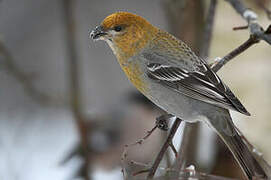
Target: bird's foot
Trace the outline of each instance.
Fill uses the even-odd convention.
[[[165,114],[163,115],[162,115],[156,118],[156,126],[160,129],[164,131],[167,131],[169,129],[168,124],[169,119],[173,118],[174,116],[170,114]]]

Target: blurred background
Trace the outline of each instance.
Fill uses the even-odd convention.
[[[125,144],[129,144],[144,136],[154,125],[156,117],[164,113],[139,94],[125,77],[109,47],[103,42],[94,43],[88,36],[90,30],[100,23],[107,15],[117,11],[128,11],[142,16],[158,27],[174,34],[189,44],[195,52],[199,52],[204,24],[209,1],[203,0],[139,0],[135,1],[119,0],[110,1],[92,0],[56,0],[52,1],[40,0],[0,0],[0,124],[0,180],[54,180],[83,179],[101,180],[105,179],[116,180],[122,179],[121,168],[121,156]],[[247,117],[232,111],[234,121],[251,143],[257,147],[259,151],[263,153],[266,160],[271,164],[271,100],[270,96],[271,88],[271,48],[266,42],[261,42],[243,53],[219,71],[219,75],[239,98],[253,116]],[[243,178],[241,171],[224,145],[206,125],[195,125],[193,136],[189,140],[189,153],[187,157],[187,164],[194,164],[197,170],[208,173],[230,177]],[[246,25],[245,21],[237,14],[227,2],[220,0],[216,12],[215,21],[209,58],[211,63],[216,57],[222,57],[248,39],[249,34],[247,30],[239,31],[232,31],[234,26]],[[150,138],[141,146],[133,146],[128,153],[128,158],[143,163],[149,163],[153,161],[168,133],[156,130]],[[271,8],[271,1],[246,0],[247,5],[257,12],[259,16],[259,22],[265,29],[271,22],[262,7]],[[165,166],[174,162],[174,158],[170,150],[166,159],[162,164]],[[178,134],[174,139],[177,148],[181,141],[182,128],[180,128]]]

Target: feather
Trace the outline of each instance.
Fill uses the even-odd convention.
[[[238,111],[244,114],[249,115],[248,111],[244,107],[225,84],[221,81],[219,77],[213,72],[210,69],[206,64],[202,63],[201,66],[207,66],[200,69],[208,69],[204,72],[198,71],[194,71],[190,72],[186,70],[182,70],[181,68],[172,66],[155,63],[151,63],[147,65],[148,69],[147,74],[149,78],[157,81],[157,82],[169,87],[192,98],[200,100],[226,109],[230,109]]]

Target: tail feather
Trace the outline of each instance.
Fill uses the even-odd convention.
[[[262,168],[252,154],[252,153],[242,139],[236,131],[235,135],[231,136],[228,135],[224,133],[221,133],[220,136],[228,147],[232,153],[239,164],[246,175],[250,180],[256,177],[263,178],[267,179],[267,176]]]
[[[249,180],[256,178],[268,179],[268,177],[265,171],[264,170],[255,158],[249,148],[241,137],[238,132],[235,128],[229,113],[227,110],[222,110],[223,112],[218,116],[209,116],[209,121],[210,125],[214,128],[217,133],[222,139],[232,153],[238,163],[243,171],[246,175]]]

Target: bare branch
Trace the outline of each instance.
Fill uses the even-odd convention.
[[[246,29],[249,28],[251,34],[248,40],[222,58],[218,58],[214,63],[210,65],[212,69],[216,72],[223,66],[232,59],[246,50],[253,45],[257,43],[261,40],[263,40],[269,44],[271,45],[271,25],[264,31],[262,27],[257,23],[256,22],[257,18],[257,14],[251,10],[246,8],[242,2],[238,0],[225,0],[230,3],[235,10],[246,20],[248,24],[247,26],[235,27],[234,30]]]
[[[240,30],[248,29],[248,25],[244,26],[233,27],[234,32],[235,31]]]
[[[147,131],[146,135],[142,138],[138,140],[134,143],[124,146],[127,147],[133,146],[138,144],[141,145],[142,145],[145,140],[149,138],[151,134],[155,131],[158,126],[156,125],[149,131]]]
[[[255,38],[258,40],[263,40],[269,44],[271,45],[271,33],[268,33],[267,29],[266,31],[256,22],[258,17],[256,13],[246,7],[245,6],[241,1],[237,0],[224,0],[228,2],[229,2],[236,11],[247,21],[249,30],[251,35],[256,37]]]
[[[243,16],[246,10],[249,10],[238,0],[224,0],[230,3],[237,12],[238,13],[242,16]]]
[[[176,159],[178,156],[178,152],[175,147],[172,141],[171,143],[170,141],[169,145],[171,148],[175,156]]]
[[[146,135],[142,138],[133,143],[125,145],[124,150],[122,154],[121,160],[122,166],[122,170],[124,178],[125,178],[125,162],[127,158],[128,154],[128,151],[131,146],[140,145],[142,145],[144,141],[148,139],[157,128],[163,131],[167,131],[168,129],[168,121],[175,116],[171,115],[172,114],[165,114],[156,118],[155,126],[151,129],[152,130],[147,131]],[[178,153],[176,149],[172,143],[172,138],[170,142],[165,141],[167,142],[164,143],[169,143],[169,145],[167,146],[171,147],[171,148],[177,158],[177,153]],[[146,172],[148,172],[152,169],[147,169],[149,170],[141,170],[135,173],[133,173],[137,175]],[[164,153],[167,151],[163,151],[163,155],[159,155],[162,157],[164,156]],[[160,161],[158,164],[159,165]]]
[[[130,147],[137,145],[142,145],[145,140],[147,140],[158,127],[157,122],[154,127],[151,130],[147,131],[146,135],[142,138],[141,138],[135,142],[130,144],[125,145],[124,147],[124,151],[122,152],[121,161],[122,167],[122,171],[124,179],[125,179],[125,162],[127,158],[128,154],[128,151]],[[136,175],[143,173],[140,171],[135,173],[133,174]],[[141,170],[144,172],[147,170]],[[134,162],[133,160],[132,162]]]
[[[248,40],[238,47],[222,58],[220,59],[215,60],[215,62],[214,63],[210,65],[213,71],[216,72],[227,63],[235,57],[243,52],[253,45],[259,42],[259,40],[257,40],[254,36],[250,36],[250,38]]]
[[[174,136],[179,126],[182,121],[181,119],[177,118],[176,119],[174,123],[171,128],[170,132],[167,139],[166,140],[162,148],[156,158],[155,161],[150,169],[150,171],[147,177],[147,179],[152,179],[162,159],[166,151],[170,145],[170,143],[171,143]]]

